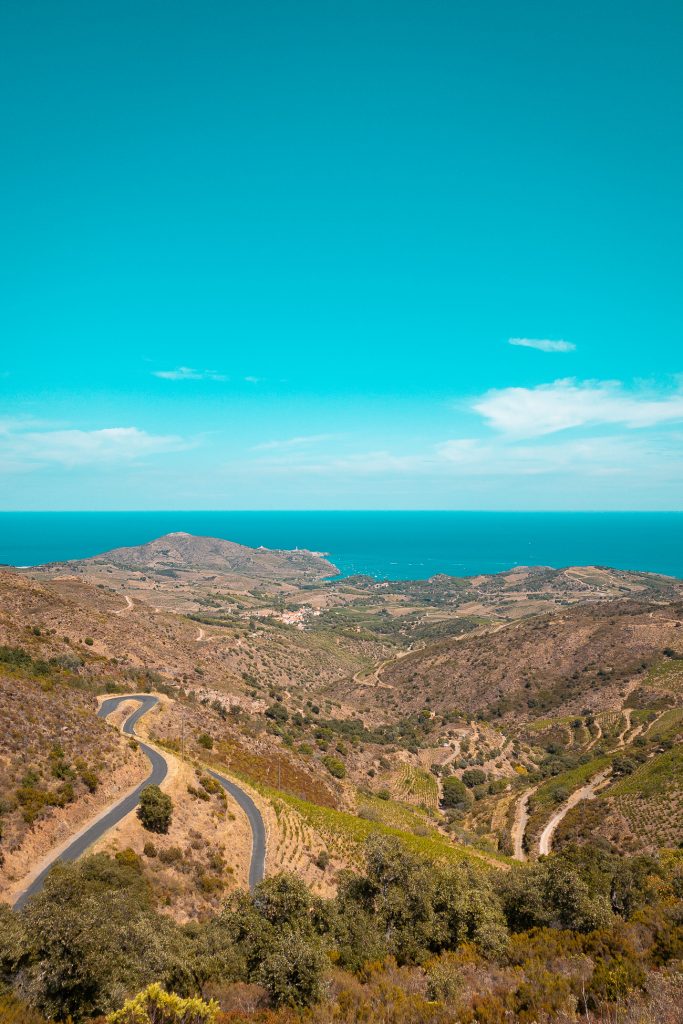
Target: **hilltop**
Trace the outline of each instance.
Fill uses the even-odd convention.
[[[336,574],[336,568],[319,554],[305,550],[282,551],[268,549],[264,547],[252,548],[233,542],[216,538],[195,536],[185,532],[174,532],[138,546],[118,548],[90,558],[57,563],[42,568],[49,571],[55,568],[85,571],[108,566],[125,570],[145,570],[154,574],[161,573],[171,577],[173,573],[210,570],[223,574],[230,574],[257,580],[289,580],[302,581],[319,579]]]

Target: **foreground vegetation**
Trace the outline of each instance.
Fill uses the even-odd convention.
[[[113,860],[102,854],[53,869],[44,888],[20,913],[0,907],[0,971],[6,997],[0,1005],[0,1022],[53,1020],[83,1022],[109,1015],[112,1022],[289,1021],[292,1012],[305,1013],[312,1022],[374,1020],[480,1022],[572,1021],[582,1015],[612,1021],[619,1005],[659,1005],[659,1024],[675,1021],[683,953],[683,860],[680,856],[620,858],[580,848],[505,872],[481,871],[466,863],[437,865],[413,853],[393,837],[382,835],[368,839],[364,872],[341,872],[335,899],[314,897],[299,878],[280,874],[260,884],[252,894],[234,893],[215,917],[181,926],[159,912],[134,853],[126,851]],[[160,988],[136,997],[154,983],[180,998],[167,1000]],[[671,1009],[662,1015],[667,998]]]

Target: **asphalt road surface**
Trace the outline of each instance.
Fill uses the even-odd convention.
[[[213,770],[207,769],[210,775],[219,782],[227,792],[231,795],[246,814],[252,833],[252,851],[249,874],[249,886],[252,890],[263,879],[265,871],[266,835],[264,823],[261,814],[253,800],[237,785]]]
[[[71,843],[58,854],[50,862],[20,895],[14,905],[15,909],[21,909],[29,898],[41,889],[48,873],[56,863],[74,861],[137,806],[142,790],[152,784],[159,785],[167,776],[168,764],[163,754],[138,739],[139,746],[150,762],[151,771],[148,777],[129,794],[106,811],[91,825],[75,836]],[[212,770],[211,775],[230,793],[246,813],[252,832],[252,853],[249,875],[249,884],[251,889],[264,877],[265,863],[265,828],[261,814],[252,799],[236,785]],[[122,730],[125,735],[135,736],[135,727],[140,718],[158,703],[158,698],[148,694],[138,695],[127,694],[104,700],[98,712],[98,717],[107,718],[121,703],[132,700],[138,702],[139,706],[125,721]]]

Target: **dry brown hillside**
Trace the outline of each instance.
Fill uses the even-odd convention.
[[[393,688],[393,697],[407,710],[429,705],[436,710],[458,709],[470,714],[483,713],[488,717],[535,717],[548,711],[574,713],[584,708],[598,709],[621,705],[624,694],[636,688],[650,664],[667,648],[683,651],[683,606],[680,602],[664,605],[626,600],[571,608],[525,620],[482,635],[440,641],[388,665],[380,674],[381,683]]]
[[[336,574],[335,567],[318,554],[304,550],[285,551],[248,547],[232,542],[216,538],[194,536],[187,533],[175,532],[139,546],[118,548],[79,563],[66,563],[67,565],[92,563],[111,564],[120,568],[146,568],[152,570],[169,570],[198,569],[229,573],[260,579],[294,580],[317,579]]]

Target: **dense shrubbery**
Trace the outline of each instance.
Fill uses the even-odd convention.
[[[234,893],[215,918],[181,927],[156,911],[138,858],[91,857],[77,864],[57,867],[21,914],[0,907],[0,981],[48,1019],[83,1021],[98,1014],[112,1014],[153,982],[181,998],[168,1000],[158,989],[144,993],[111,1021],[177,1020],[172,1014],[186,1007],[202,1020],[203,1004],[180,1001],[213,994],[234,1010],[230,992],[239,992],[239,1006],[282,1008],[272,1021],[289,1022],[287,1007],[309,1007],[313,1024],[375,1020],[453,1022],[488,1024],[573,1019],[586,1012],[598,1019],[603,1008],[626,998],[642,1002],[653,984],[652,968],[667,968],[683,958],[683,862],[674,855],[667,863],[647,857],[623,859],[579,848],[508,872],[488,872],[466,863],[446,866],[420,860],[390,837],[373,838],[368,845],[366,873],[341,872],[335,900],[316,898],[298,877],[282,875],[263,881],[252,894]],[[673,1006],[681,992],[673,975],[665,997]],[[146,1011],[156,998],[161,1008],[156,1017]]]

